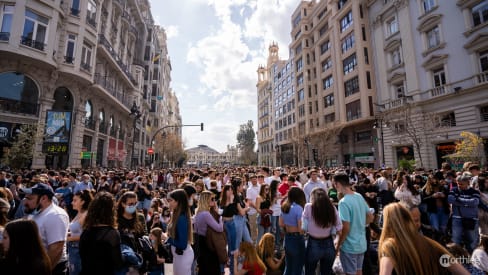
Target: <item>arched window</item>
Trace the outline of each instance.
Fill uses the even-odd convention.
[[[55,90],[54,97],[55,102],[54,103],[52,109],[58,111],[72,111],[74,103],[73,102],[73,98],[70,91],[66,88],[64,87],[60,87]]]
[[[105,118],[105,113],[103,109],[101,109],[99,113],[99,122],[100,120],[99,127],[99,132],[106,133],[106,127],[107,129]]]
[[[93,118],[93,106],[90,100],[87,100],[85,104],[85,127],[89,128],[94,130],[95,125],[95,121]]]
[[[112,114],[110,117],[109,123],[110,135],[115,137],[116,130],[115,127],[114,122],[114,118]]]
[[[34,115],[38,114],[38,105],[39,91],[37,86],[32,79],[21,73],[15,72],[7,72],[5,73],[0,73],[0,85],[1,89],[0,98],[0,111],[14,112]]]

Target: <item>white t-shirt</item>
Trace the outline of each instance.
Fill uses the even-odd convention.
[[[260,185],[258,184],[257,183],[255,187],[251,184],[252,185],[248,187],[246,191],[246,199],[250,200],[254,205],[256,203],[256,199],[259,194],[260,189]],[[250,209],[248,213],[249,215],[253,215],[257,213],[256,209],[254,207],[250,207]]]
[[[69,225],[69,217],[65,210],[57,206],[53,203],[37,215],[33,216],[31,214],[30,218],[35,221],[39,229],[40,237],[47,251],[49,245],[57,242],[64,241],[63,251],[59,262],[62,262],[67,260],[66,242]],[[59,263],[55,263],[52,265],[54,266]]]

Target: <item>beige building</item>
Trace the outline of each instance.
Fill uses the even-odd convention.
[[[266,129],[266,119],[259,119],[258,138],[260,164],[265,157],[262,146],[268,146],[272,143],[260,131],[265,130],[273,135],[273,147],[277,165],[373,166],[376,157],[373,133],[375,92],[375,82],[371,57],[371,40],[369,36],[369,23],[366,5],[366,1],[302,1],[291,17],[292,25],[289,62],[270,64],[266,68],[262,67],[258,70],[258,75],[268,74],[268,78],[259,77],[258,82],[258,100],[260,116],[266,99],[265,87],[271,86],[272,115],[269,124],[272,129]],[[283,89],[283,81],[288,82],[288,75],[284,80],[277,76],[283,75],[283,63],[286,74],[288,66],[292,72],[292,100],[288,101],[288,88]],[[285,111],[292,111],[291,121]],[[285,91],[287,96],[283,99]]]
[[[169,87],[171,67],[167,51],[164,30],[154,25],[148,0],[122,0],[96,1],[92,0],[12,1],[0,1],[0,121],[8,139],[19,124],[33,124],[38,126],[32,168],[50,167],[54,168],[100,166],[124,166],[144,164],[153,129],[170,123],[181,122],[177,101]],[[2,152],[8,151],[8,144],[2,143]]]
[[[238,151],[237,147],[228,145],[227,148],[227,152],[221,153],[214,149],[205,145],[198,145],[197,147],[186,149],[185,152],[187,155],[187,160],[186,165],[193,167],[205,167],[203,166],[212,167],[217,166],[221,167],[228,166],[232,166],[238,164],[239,151]]]
[[[488,150],[486,143],[488,133],[488,1],[462,1],[420,0],[404,1],[367,1],[367,8],[372,25],[371,33],[374,43],[374,60],[377,85],[378,109],[377,118],[380,153],[388,166],[396,167],[404,160],[414,160],[417,167],[440,168],[442,162],[447,161],[442,157],[455,151],[455,142],[459,140],[461,131],[469,131],[483,137],[485,141],[484,149],[479,150],[485,161]],[[463,163],[451,163],[459,168]]]

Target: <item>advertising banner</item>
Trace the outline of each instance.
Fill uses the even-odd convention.
[[[44,143],[69,143],[70,134],[71,118],[71,112],[55,111],[47,111],[46,120],[45,136]]]

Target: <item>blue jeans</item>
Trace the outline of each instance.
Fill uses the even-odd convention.
[[[281,245],[281,235],[279,223],[279,216],[271,216],[271,233],[273,233],[275,237],[275,247],[280,247]]]
[[[234,259],[233,254],[230,254],[236,249],[235,246],[235,241],[233,241],[236,237],[236,230],[234,220],[232,219],[233,220],[224,221],[224,228],[226,233],[227,241],[227,245],[230,263],[229,262],[230,269],[229,267],[230,273],[232,275],[234,274],[233,266],[234,268]]]
[[[250,236],[250,233],[247,226],[246,217],[244,216],[238,215],[234,215],[234,221],[236,233],[235,244],[235,249],[239,249],[240,244],[244,239],[244,241],[252,243],[252,240]]]
[[[449,215],[445,212],[443,208],[438,208],[436,213],[429,213],[429,218],[430,224],[436,231],[444,233],[446,232],[447,225],[449,217]]]
[[[319,240],[309,237],[307,243],[305,255],[305,274],[315,274],[315,270],[318,262],[320,261],[320,275],[333,274],[332,268],[335,257],[335,249],[332,237],[323,240]]]
[[[81,260],[79,252],[79,242],[67,242],[68,261],[69,273],[71,275],[78,275],[81,271]]]
[[[452,238],[453,242],[457,244],[463,246],[463,243],[470,254],[471,254],[478,244],[479,234],[478,228],[479,226],[479,222],[480,221],[476,220],[474,230],[467,230],[463,228],[461,218],[452,217]]]
[[[305,261],[305,243],[303,235],[291,233],[285,235],[284,246],[285,251],[286,263],[284,273],[284,275],[303,275],[303,268]]]
[[[258,214],[257,220],[258,230],[258,234],[257,238],[256,243],[259,244],[259,242],[264,234],[267,233],[271,232],[272,226],[265,228],[264,227],[260,225],[261,220],[261,216]]]

